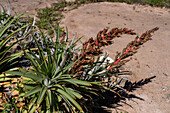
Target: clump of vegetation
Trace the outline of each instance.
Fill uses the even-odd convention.
[[[53,32],[49,24],[49,23],[52,24],[55,29],[55,31],[57,27],[55,26],[58,26],[60,22],[63,17],[62,12],[66,9],[64,9],[66,6],[66,2],[60,2],[62,3],[58,3],[52,4],[51,8],[48,8],[36,9],[37,13],[37,16],[39,20],[36,21],[36,25],[41,29],[48,30],[48,34],[53,34]]]
[[[22,24],[19,17],[23,15],[11,16],[4,11],[0,16],[1,21],[0,30],[0,69],[9,66],[8,68],[0,72],[0,83],[2,91],[0,92],[1,106],[2,113],[3,112],[31,113],[36,112],[91,112],[90,109],[94,102],[93,96],[99,97],[102,92],[111,91],[120,96],[116,89],[122,89],[124,88],[119,86],[119,81],[115,78],[118,78],[119,68],[126,63],[130,59],[125,59],[136,53],[140,46],[149,40],[151,40],[151,34],[158,30],[157,27],[148,31],[137,37],[132,41],[119,53],[118,52],[113,61],[106,52],[105,56],[101,56],[102,51],[102,47],[111,45],[113,39],[123,34],[136,35],[136,34],[133,30],[114,28],[108,32],[108,29],[101,30],[97,35],[96,39],[91,38],[84,42],[78,46],[77,43],[82,38],[76,39],[76,34],[73,40],[69,40],[68,34],[68,30],[62,32],[59,26],[55,30],[52,25],[53,21],[48,23],[55,36],[55,39],[46,34],[35,26],[35,17],[33,23],[25,22]],[[24,65],[25,61],[27,61],[27,65]],[[12,64],[17,62],[17,64],[13,65]],[[13,42],[13,38],[16,40]]]
[[[84,2],[84,0],[81,0],[79,1],[82,3],[89,3],[90,2],[94,3],[95,2],[123,2],[131,4],[135,3],[142,4],[148,4],[152,6],[165,7],[169,8],[170,6],[170,1],[168,0],[85,0],[86,1]]]

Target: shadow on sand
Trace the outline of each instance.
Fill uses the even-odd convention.
[[[144,99],[133,94],[129,94],[129,92],[133,92],[134,91],[138,88],[140,88],[144,85],[149,83],[152,82],[152,78],[153,79],[157,76],[151,76],[153,77],[146,78],[141,80],[137,82],[132,83],[130,82],[126,82],[125,87],[124,85],[124,90],[116,89],[116,91],[114,92],[118,92],[116,93],[109,91],[107,91],[103,93],[101,93],[102,97],[100,98],[95,98],[94,96],[94,101],[95,101],[93,105],[92,106],[92,112],[95,113],[111,113],[115,108],[115,113],[117,109],[118,110],[121,110],[123,112],[128,112],[122,109],[118,109],[117,107],[124,106],[121,104],[125,104],[132,108],[134,107],[126,103],[126,100],[134,101],[131,99],[138,99],[142,101],[146,101]],[[121,95],[120,97],[117,93],[118,93]],[[110,111],[109,109],[110,107]]]

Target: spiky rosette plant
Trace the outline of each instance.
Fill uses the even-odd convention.
[[[115,86],[115,84],[117,84],[116,80],[114,84],[113,80],[114,81],[113,79],[108,79],[109,78],[117,75],[118,71],[118,68],[125,64],[125,63],[129,61],[129,59],[125,59],[130,56],[131,56],[136,53],[140,46],[149,40],[151,40],[151,33],[153,33],[159,29],[157,27],[144,33],[139,37],[139,36],[136,37],[134,41],[132,41],[125,47],[121,53],[117,53],[117,54],[114,59],[115,60],[110,59],[106,53],[105,56],[100,56],[99,55],[103,52],[101,48],[108,45],[112,44],[112,39],[113,39],[123,34],[128,34],[133,35],[137,34],[132,31],[134,30],[129,30],[125,28],[124,29],[120,29],[116,28],[111,29],[111,31],[107,32],[109,30],[105,29],[102,31],[98,32],[96,39],[91,38],[87,41],[83,43],[81,48],[79,49],[80,51],[76,53],[76,54],[73,61],[79,58],[80,58],[77,63],[76,62],[72,68],[71,67],[70,73],[74,74],[74,78],[75,77],[82,80],[95,81],[106,81],[107,80],[107,85],[110,86]],[[97,58],[94,56],[98,56],[98,57]],[[112,85],[108,85],[109,84],[113,84]]]
[[[58,33],[57,31],[55,42],[48,43],[46,39],[47,36],[41,32],[42,39],[43,41],[44,47],[40,46],[39,42],[37,41],[36,37],[33,36],[35,42],[38,49],[38,51],[37,49],[38,54],[31,50],[25,51],[25,55],[27,59],[31,62],[31,66],[30,70],[27,70],[20,68],[19,71],[8,71],[7,74],[17,75],[23,77],[23,81],[25,93],[23,94],[26,99],[28,102],[27,106],[24,107],[25,111],[30,112],[40,111],[43,112],[54,112],[58,111],[71,112],[84,112],[85,108],[83,104],[83,101],[85,101],[85,97],[88,97],[89,94],[96,94],[93,90],[93,85],[97,83],[94,82],[84,81],[83,80],[75,79],[72,74],[69,74],[69,71],[71,68],[79,59],[72,61],[73,53],[72,51],[77,41],[72,40],[70,44],[68,41],[68,37],[67,33],[66,36],[63,41],[60,41],[60,32],[58,27]],[[45,52],[43,48],[47,48],[45,50]]]

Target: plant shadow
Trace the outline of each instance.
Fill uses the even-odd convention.
[[[116,110],[120,110],[124,112],[128,112],[122,109],[118,109],[118,107],[124,106],[122,105],[125,104],[132,108],[134,107],[127,103],[126,104],[126,100],[130,100],[133,101],[133,99],[137,99],[142,101],[146,101],[144,99],[140,97],[133,94],[129,94],[129,92],[133,92],[134,91],[138,88],[140,88],[144,85],[149,83],[153,81],[151,80],[157,77],[155,76],[153,76],[148,78],[142,79],[139,81],[133,83],[129,82],[126,82],[125,86],[122,88],[125,90],[118,89],[118,88],[114,91],[116,92],[107,91],[103,93],[101,93],[102,97],[98,98],[97,97],[95,98],[94,96],[94,102],[92,106],[92,113],[112,113],[114,109],[115,109],[116,113],[118,112]]]

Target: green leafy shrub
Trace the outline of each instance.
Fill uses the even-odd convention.
[[[52,4],[50,8],[49,7],[38,9],[36,9],[37,13],[38,20],[36,21],[36,25],[41,29],[47,30],[47,33],[50,35],[54,34],[53,33],[53,31],[50,26],[49,23],[52,24],[52,25],[55,29],[56,31],[57,26],[58,26],[62,18],[64,17],[62,13],[63,12],[65,7],[66,7],[66,2],[62,2],[60,3],[56,3]]]

